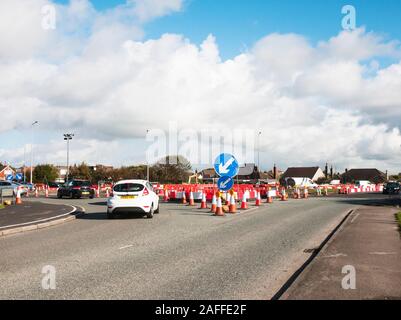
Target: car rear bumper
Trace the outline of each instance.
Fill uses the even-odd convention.
[[[107,207],[107,211],[110,213],[133,213],[144,214],[149,213],[151,209],[150,205],[131,203],[123,204],[125,203],[108,203]]]
[[[113,208],[108,208],[108,212],[112,214],[145,214],[149,212],[149,210],[145,211],[145,209],[140,207],[117,207]]]

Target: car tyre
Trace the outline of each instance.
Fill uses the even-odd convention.
[[[111,220],[114,219],[114,215],[112,213],[108,212],[107,213],[107,219]]]
[[[62,197],[61,193],[57,193],[57,197],[58,199],[62,199]]]
[[[150,209],[150,210],[146,215],[148,219],[152,219],[154,215],[154,212],[153,203]]]
[[[159,214],[160,212],[160,204],[158,204],[158,206],[156,210],[154,212],[155,214]]]

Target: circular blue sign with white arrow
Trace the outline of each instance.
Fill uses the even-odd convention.
[[[14,178],[14,176],[12,175],[7,175],[6,180],[8,181],[12,181]]]
[[[234,156],[230,154],[222,153],[224,154],[219,155],[215,161],[214,168],[217,174],[221,177],[228,177],[233,178],[238,175],[239,170],[239,166],[238,162]]]
[[[224,192],[229,191],[233,188],[234,184],[234,180],[230,177],[221,177],[218,181],[217,185],[219,190]]]

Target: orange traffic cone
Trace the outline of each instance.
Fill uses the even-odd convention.
[[[202,194],[202,199],[200,209],[208,209],[207,204],[206,195],[203,191]]]
[[[15,204],[17,205],[21,205],[22,203],[21,196],[20,187],[17,187],[17,191]]]
[[[242,210],[247,210],[248,208],[246,195],[245,191],[242,198],[241,209]]]
[[[257,191],[256,201],[255,206],[259,207],[261,204],[261,198],[260,193],[261,192]]]
[[[233,193],[231,196],[231,198],[229,208],[229,213],[231,214],[235,214],[237,211],[237,207],[235,197]]]
[[[183,190],[182,204],[185,204],[183,205],[187,204],[186,196],[186,192],[184,191]]]
[[[189,202],[188,206],[195,206],[194,198],[193,193],[194,192],[190,191]]]
[[[217,201],[216,194],[213,194],[212,202],[211,211],[212,213],[216,213],[217,207]]]
[[[216,212],[215,215],[218,216],[225,216],[225,214],[222,207],[222,201],[221,197],[218,197],[217,202]]]

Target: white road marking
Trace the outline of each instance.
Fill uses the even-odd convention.
[[[128,245],[126,246],[120,247],[119,250],[122,250],[127,249],[133,247],[133,245]]]
[[[394,252],[371,252],[368,254],[373,255],[395,255],[398,253]]]
[[[355,220],[359,217],[360,213],[357,213],[353,218],[350,223],[352,224]]]
[[[338,253],[340,254],[330,255],[324,256],[324,258],[334,258],[343,257],[347,257],[347,255],[342,253]]]

